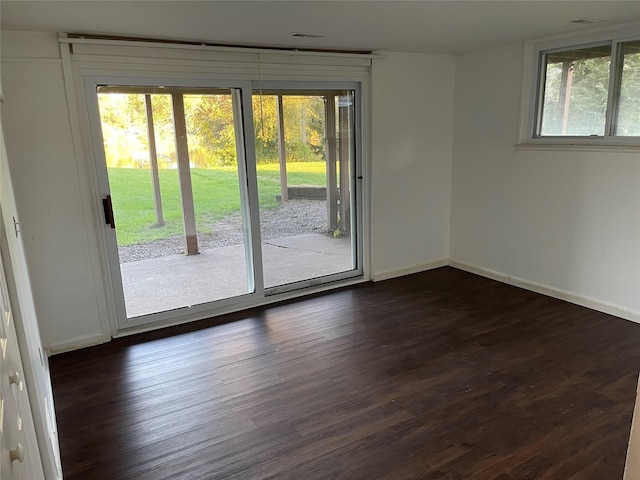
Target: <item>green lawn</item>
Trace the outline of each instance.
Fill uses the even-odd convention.
[[[165,225],[161,227],[156,226],[150,169],[134,169],[108,168],[109,179],[117,232],[118,244],[122,246],[149,242],[183,233],[180,196],[177,170],[160,170],[160,187]],[[240,210],[239,189],[236,167],[221,167],[214,169],[192,169],[191,173],[197,228],[199,232],[210,233],[212,222]],[[279,164],[258,165],[258,190],[261,209],[277,207],[276,195],[280,195]],[[325,162],[300,162],[287,164],[288,185],[309,185],[326,186]]]

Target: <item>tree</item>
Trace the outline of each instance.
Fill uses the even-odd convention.
[[[548,135],[582,135],[603,134],[604,130],[608,91],[610,56],[597,52],[593,57],[579,58],[571,58],[572,52],[561,52],[567,56],[559,54],[548,61],[546,73],[543,126],[542,133]],[[562,127],[566,120],[566,127]]]
[[[285,131],[285,141],[288,161],[324,161],[324,102],[321,96],[304,96],[284,95],[283,100]],[[278,163],[277,132],[277,95],[253,95],[253,102],[254,124],[256,143],[256,150],[259,163]]]
[[[229,166],[237,164],[235,121],[231,94],[185,94],[184,99],[185,113],[189,147],[192,162],[201,167]],[[144,94],[99,93],[100,110],[108,167],[143,167],[148,165],[148,142]],[[320,161],[325,159],[324,131],[325,127],[324,100],[322,96],[288,95],[283,98],[285,129],[285,139],[288,161]],[[277,110],[277,96],[254,94],[252,98],[256,154],[258,163],[278,163]],[[175,162],[176,158],[171,94],[151,94],[157,152],[160,168],[166,168]]]
[[[102,129],[107,167],[129,167],[140,166],[147,156],[148,144],[146,129],[144,106],[144,96],[135,94],[99,93],[98,97],[100,114],[102,123]]]
[[[563,134],[581,136],[604,135],[605,122],[610,90],[619,90],[619,98],[614,99],[617,107],[617,116],[613,118],[616,135],[627,136],[640,136],[640,41],[620,43],[618,47],[622,50],[623,60],[619,85],[610,85],[611,50],[609,45],[558,52],[547,56],[542,129],[542,135],[559,135]],[[568,111],[565,110],[566,102],[566,94],[569,94]]]
[[[204,151],[205,166],[210,167],[229,165],[233,165],[237,163],[235,131],[232,99],[230,95],[191,95],[185,97],[185,110],[190,148],[195,150],[199,148]]]

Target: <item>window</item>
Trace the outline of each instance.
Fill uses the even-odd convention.
[[[583,37],[574,43],[566,42],[559,46],[557,41],[537,42],[529,46],[533,69],[529,81],[532,86],[524,91],[532,91],[526,123],[526,132],[522,137],[523,142],[542,143],[583,143],[634,145],[640,144],[640,39],[619,38],[614,40]]]

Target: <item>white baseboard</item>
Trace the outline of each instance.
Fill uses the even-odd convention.
[[[560,289],[509,275],[482,267],[464,262],[458,261],[452,259],[448,262],[450,266],[462,270],[528,290],[572,303],[638,323],[640,323],[640,312],[627,309],[616,305],[603,302],[593,298]]]
[[[105,338],[105,336],[101,334],[97,335],[91,335],[72,338],[66,341],[52,344],[46,347],[47,355],[54,355],[70,351],[88,347],[101,344],[110,340],[110,338]]]
[[[375,282],[411,274],[425,271],[449,265],[449,261],[447,259],[443,259],[428,263],[422,264],[400,269],[388,270],[372,274],[371,280]]]

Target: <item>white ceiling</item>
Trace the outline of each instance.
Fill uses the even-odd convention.
[[[640,20],[640,0],[606,1],[577,0],[561,1],[544,0],[540,1],[514,0],[490,1],[481,0],[365,1],[166,1],[106,1],[102,0],[60,1],[0,0],[1,29],[16,30],[81,33],[194,41],[224,44],[355,50],[380,50],[460,54],[502,44],[591,28],[595,25],[575,25],[571,20],[586,19],[603,21],[607,24],[625,23]],[[317,39],[290,37],[297,32],[320,34],[326,37]]]

